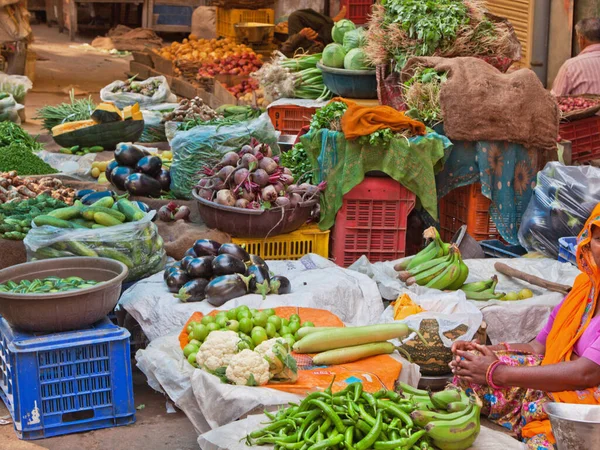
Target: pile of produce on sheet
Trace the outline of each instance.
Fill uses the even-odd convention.
[[[119,163],[115,163],[115,159],[110,160],[102,161],[96,161],[92,162],[91,171],[91,176],[97,179],[99,184],[109,183],[107,171],[110,167],[111,170],[115,168]],[[173,155],[171,151],[163,151],[159,153],[152,153],[152,155],[157,156],[161,159],[162,163],[162,168],[169,170],[171,164]]]
[[[361,27],[357,28],[354,23],[347,19],[343,19],[335,23],[332,32],[333,43],[327,45],[324,49],[322,55],[322,64],[327,67],[351,70],[373,70],[374,68],[367,59],[364,48],[366,44],[367,39],[365,30]]]
[[[214,119],[206,121],[198,117],[194,117],[190,119],[184,118],[183,122],[178,126],[178,130],[186,131],[199,125],[234,125],[246,121],[258,118],[263,112],[262,108],[256,108],[252,106],[234,105],[225,104],[218,107],[215,111],[217,115]]]
[[[264,95],[264,90],[259,87],[259,82],[254,79],[249,79],[231,87],[228,87],[227,90],[238,99],[238,104],[249,105],[255,105],[259,107],[266,107],[268,103]]]
[[[56,178],[48,177],[35,178],[33,177],[23,177],[19,176],[17,171],[11,170],[10,172],[0,172],[0,203],[8,203],[35,198],[41,195],[45,195],[59,201],[71,204],[75,195],[75,190],[65,186],[62,181]]]
[[[89,120],[97,105],[92,101],[91,97],[82,99],[76,99],[74,91],[70,90],[70,103],[63,103],[51,106],[45,106],[37,110],[37,115],[34,119],[42,120],[42,127],[49,132],[56,126],[68,122],[74,122],[78,121]]]
[[[289,169],[278,164],[278,158],[273,156],[269,146],[253,140],[248,144],[243,146],[239,153],[231,152],[225,154],[220,162],[214,168],[204,168],[205,177],[201,179],[197,186],[199,196],[205,199],[222,205],[245,209],[269,209],[279,207],[286,208],[295,208],[301,203],[317,198],[324,186],[315,186],[307,183],[299,184],[294,184],[294,178]]]
[[[73,276],[64,279],[56,276],[52,276],[41,279],[29,280],[24,279],[17,283],[11,280],[0,285],[0,292],[5,292],[19,294],[35,294],[37,295],[47,293],[51,294],[53,293],[66,292],[79,289],[83,289],[95,286],[99,283],[94,280],[85,280],[79,277]]]
[[[78,145],[76,145],[68,148],[63,148],[59,149],[59,153],[64,154],[74,155],[81,156],[91,153],[99,153],[105,150],[102,146],[83,147]]]
[[[6,121],[0,123],[0,172],[10,172],[15,171],[22,175],[41,175],[57,173],[58,171],[38,157],[35,153],[43,149],[43,145],[30,135],[16,123]]]
[[[135,81],[136,76],[126,80],[118,85],[113,87],[111,90],[112,93],[134,93],[149,97],[154,96],[158,91],[161,86],[161,82],[159,80],[155,79],[148,83]]]
[[[204,300],[214,306],[221,306],[229,300],[251,293],[261,294],[263,298],[268,294],[286,294],[291,292],[291,285],[288,279],[282,276],[272,276],[266,263],[259,256],[249,254],[240,246],[228,243],[223,244],[207,239],[200,239],[186,252],[186,256],[180,261],[170,265],[165,270],[164,279],[169,291],[183,302],[196,302]]]
[[[0,204],[0,238],[14,240],[23,240],[31,228],[31,223],[36,217],[49,214],[59,208],[67,207],[67,204],[51,197],[44,193],[30,197],[22,200],[20,199]]]
[[[172,111],[164,115],[163,114],[162,122],[172,121],[179,122],[194,120],[209,122],[221,118],[221,116],[204,102],[199,96],[192,99],[182,99],[179,104],[179,106]]]
[[[374,5],[367,33],[365,51],[367,59],[374,65],[385,65],[393,61],[396,70],[400,71],[411,56],[435,56],[446,57],[469,56],[513,59],[515,52],[514,32],[511,25],[504,21],[496,20],[488,15],[481,2],[469,0],[390,0],[380,4]]]
[[[325,100],[331,97],[331,93],[324,85],[321,71],[316,67],[321,58],[322,54],[300,55],[293,58],[288,58],[276,51],[271,62],[267,63],[258,71],[251,76],[258,80],[268,100],[275,100],[281,98],[294,98],[320,100]]]
[[[171,179],[169,170],[163,167],[163,161],[160,156],[154,154],[139,146],[129,143],[121,143],[117,147],[114,153],[115,159],[107,165],[105,173],[108,181],[118,189],[126,191],[133,195],[140,196],[157,198],[170,190]]]

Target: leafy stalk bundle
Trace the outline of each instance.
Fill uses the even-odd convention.
[[[95,103],[92,101],[91,97],[82,99],[75,99],[74,90],[70,91],[70,103],[64,103],[54,106],[45,106],[39,109],[35,118],[41,120],[43,128],[49,131],[55,126],[68,122],[90,119],[92,113],[96,107]]]
[[[409,109],[407,114],[425,122],[431,126],[443,120],[440,104],[440,95],[442,84],[447,81],[447,73],[439,73],[434,69],[421,67],[416,70],[414,75],[406,82],[402,85],[404,100]]]
[[[331,93],[324,85],[321,71],[315,66],[321,60],[321,54],[305,55],[297,56],[293,58],[287,58],[283,54],[276,52],[275,56],[272,63],[266,64],[258,71],[251,75],[258,80],[264,89],[266,94],[273,99],[282,98],[298,98],[305,99],[324,100],[331,97]]]

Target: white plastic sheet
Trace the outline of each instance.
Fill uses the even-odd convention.
[[[493,344],[501,342],[528,342],[534,339],[545,324],[553,308],[562,301],[564,295],[533,286],[525,282],[507,277],[496,272],[494,266],[495,262],[502,262],[514,268],[550,281],[570,286],[580,271],[572,265],[545,258],[531,258],[500,259],[490,258],[488,259],[468,259],[464,261],[469,268],[469,276],[467,282],[489,279],[494,274],[498,275],[499,280],[497,292],[519,291],[527,287],[533,291],[534,297],[526,300],[518,301],[469,301],[482,311],[484,320],[487,325],[487,334]],[[399,261],[371,264],[366,257],[362,257],[349,268],[367,275],[376,281],[383,298],[390,300],[395,299],[402,293],[421,295],[431,293],[439,295],[439,291],[415,285],[409,287],[399,280],[393,268]]]
[[[261,414],[250,416],[243,420],[228,424],[220,428],[208,432],[200,436],[198,440],[199,445],[202,450],[247,450],[248,448],[245,443],[244,437],[251,432],[262,427],[262,423],[268,422],[268,418]],[[469,450],[521,450],[526,448],[524,444],[506,434],[482,426],[479,436],[473,445]],[[272,450],[273,446],[261,446],[260,449],[265,450]]]
[[[284,295],[269,295],[264,301],[260,295],[247,295],[230,301],[221,307],[216,308],[206,302],[190,303],[182,303],[167,291],[161,273],[140,281],[125,292],[120,299],[120,304],[141,326],[148,339],[152,340],[180,330],[194,312],[208,313],[214,309],[228,310],[242,304],[247,305],[251,308],[271,308],[281,306],[296,306],[323,309],[333,312],[347,325],[363,325],[377,323],[384,309],[380,294],[374,281],[362,274],[339,267],[330,261],[315,254],[310,254],[297,261],[268,261],[269,268],[273,273],[286,276],[292,284],[292,293]]]

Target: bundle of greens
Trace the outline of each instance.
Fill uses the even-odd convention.
[[[43,128],[49,131],[54,127],[63,123],[90,119],[92,113],[97,105],[92,101],[91,97],[82,99],[75,99],[74,90],[70,91],[70,103],[64,103],[54,106],[44,106],[38,110],[35,119],[42,120],[42,124]]]
[[[308,183],[318,185],[318,181],[315,177],[313,180],[313,169],[306,152],[302,143],[297,143],[293,148],[286,152],[283,152],[280,157],[280,162],[281,166],[288,168],[292,173],[296,184]]]
[[[395,63],[396,70],[400,71],[411,56],[436,56],[447,57],[468,56],[491,57],[513,57],[515,53],[515,43],[514,32],[510,24],[504,21],[492,21],[487,15],[481,0],[383,0],[381,4],[373,6],[373,12],[367,35],[367,45],[365,49],[368,59],[375,65],[386,64],[392,59]]]
[[[402,85],[404,101],[409,109],[406,114],[414,118],[422,121],[432,126],[443,120],[440,104],[441,85],[447,81],[447,73],[438,73],[434,68],[427,68],[419,67],[410,79]]]
[[[283,54],[276,52],[271,63],[264,64],[261,69],[251,75],[258,80],[266,95],[274,100],[280,98],[294,98],[320,100],[325,100],[331,97],[331,93],[324,85],[321,71],[316,66],[321,58],[321,54],[306,55],[302,55],[291,58],[287,58]]]
[[[28,133],[20,126],[15,123],[9,121],[0,122],[0,147],[6,147],[13,143],[23,146],[31,151],[39,151],[43,149],[43,145],[37,141],[37,139]],[[13,170],[9,168],[8,170]]]

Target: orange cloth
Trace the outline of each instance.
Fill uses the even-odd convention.
[[[361,381],[366,392],[375,392],[383,388],[392,389],[401,372],[402,364],[388,355],[381,355],[368,358],[348,364],[307,369],[300,369],[304,366],[310,365],[312,355],[293,354],[299,366],[297,383],[278,383],[268,384],[269,388],[288,392],[299,395],[306,395],[311,392],[326,389],[332,381],[332,377],[335,376],[335,381],[332,387],[333,393],[342,390],[352,381]],[[334,314],[325,310],[297,307],[278,307],[274,310],[279,317],[288,318],[293,314],[298,314],[302,322],[310,321],[319,327],[344,327],[343,322]],[[190,322],[199,322],[204,315],[197,311],[190,318],[183,328],[179,336],[180,345],[182,349],[187,345],[188,339],[187,327]],[[214,316],[220,311],[214,310],[209,315]]]
[[[348,107],[341,120],[342,130],[346,139],[351,140],[356,139],[362,136],[367,136],[379,130],[388,128],[395,132],[401,132],[409,129],[413,135],[426,135],[426,128],[424,124],[408,117],[402,112],[400,112],[389,106],[379,106],[371,107],[361,106],[354,102],[341,98],[334,98],[330,102],[344,102]]]
[[[542,365],[554,364],[565,361],[570,361],[574,346],[589,324],[594,315],[600,283],[600,268],[597,267],[591,252],[590,245],[592,234],[592,225],[600,226],[600,204],[598,204],[588,219],[579,237],[580,242],[577,248],[577,259],[578,267],[583,273],[577,277],[571,290],[557,314],[550,332],[546,341],[546,351]],[[600,400],[595,398],[594,394],[595,388],[582,391],[569,391],[549,393],[555,402],[582,404],[600,404]],[[523,437],[529,437],[544,433],[551,442],[555,442],[551,429],[550,420],[530,422],[522,430]]]

